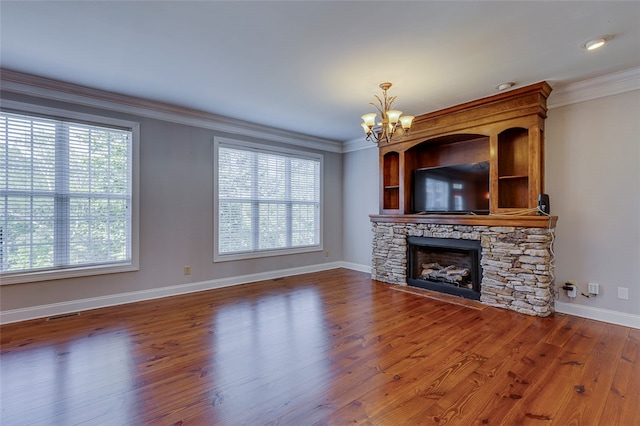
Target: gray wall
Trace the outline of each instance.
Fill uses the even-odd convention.
[[[359,265],[362,269],[370,268],[372,257],[372,229],[369,217],[370,213],[377,214],[379,210],[379,161],[377,145],[371,144],[369,148],[361,150],[345,153],[343,160],[344,169],[343,173],[344,179],[343,185],[344,197],[344,261]]]
[[[570,303],[640,315],[640,131],[637,123],[640,110],[640,91],[636,91],[551,109],[546,122],[545,180],[552,213],[559,216],[555,246],[556,260],[556,283],[576,280],[581,291],[587,293],[587,282],[599,283],[601,294],[591,299],[580,295]],[[622,300],[617,298],[617,287],[629,288],[629,300]],[[571,301],[562,291],[560,301]]]
[[[213,135],[274,145],[272,142],[220,133],[210,130],[152,119],[22,96],[11,93],[3,93],[2,98],[140,122],[140,270],[133,272],[0,286],[0,307],[3,311],[82,299],[161,288],[171,286],[340,261],[343,257],[342,248],[342,155],[338,153],[324,152],[323,197],[323,237],[324,249],[329,251],[328,257],[322,252],[278,256],[248,260],[213,263]],[[191,265],[192,275],[183,275],[184,265]]]

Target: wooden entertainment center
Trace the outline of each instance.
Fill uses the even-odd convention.
[[[372,279],[392,284],[415,286],[464,297],[477,298],[484,304],[542,317],[554,313],[553,241],[557,216],[537,215],[538,195],[544,192],[544,123],[547,111],[546,101],[552,89],[546,82],[542,82],[417,117],[408,136],[390,143],[379,143],[380,179],[380,212],[370,216],[372,224]],[[444,182],[461,193],[427,190],[425,174],[429,170],[415,171],[440,166],[456,166],[461,164],[482,168],[482,185],[480,190],[477,181],[470,180],[475,199],[462,192],[463,182]],[[464,251],[474,255],[467,245],[472,242],[479,242],[478,265],[456,260],[445,268],[468,269],[479,277],[466,289],[430,276],[428,272],[453,258]],[[477,205],[483,196],[487,196],[480,209],[464,210],[464,199]],[[421,185],[413,201],[412,179],[422,175]],[[459,197],[461,208],[451,205],[451,195]],[[425,201],[430,194],[436,194],[435,207]],[[419,214],[425,212],[452,211],[457,214]],[[485,180],[487,161],[489,165],[488,187]],[[462,179],[457,166],[454,172],[457,179]],[[449,173],[450,169],[440,169],[434,172]],[[438,210],[448,203],[448,210]],[[431,179],[439,181],[437,173]],[[416,211],[422,205],[426,210]]]
[[[414,170],[422,168],[488,161],[490,165],[489,183],[490,193],[490,214],[495,216],[536,208],[539,194],[544,192],[544,122],[547,111],[546,101],[552,89],[545,81],[536,84],[416,117],[409,135],[397,141],[379,144],[380,166],[380,216],[411,215],[412,175]],[[485,216],[483,222],[493,222],[497,217]],[[471,216],[468,221],[475,222],[481,218]],[[460,223],[462,218],[458,217],[455,223]],[[534,217],[537,212],[533,211],[529,214]],[[524,219],[527,224],[534,221]],[[448,220],[443,217],[441,223]]]

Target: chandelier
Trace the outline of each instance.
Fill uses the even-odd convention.
[[[402,111],[390,109],[397,96],[387,97],[387,91],[393,84],[389,82],[385,82],[378,85],[383,91],[382,100],[379,96],[374,95],[377,100],[378,104],[371,102],[370,105],[374,106],[381,115],[382,121],[376,125],[376,113],[367,113],[361,117],[363,121],[361,124],[366,134],[366,140],[376,143],[383,142],[388,143],[395,139],[408,135],[414,116],[401,116]]]

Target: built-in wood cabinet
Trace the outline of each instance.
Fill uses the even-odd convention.
[[[527,209],[529,202],[529,133],[528,129],[522,128],[510,128],[497,135],[497,142],[498,194],[498,209],[512,208]]]
[[[416,117],[410,135],[395,142],[379,144],[381,185],[380,204],[380,214],[411,214],[411,182],[413,171],[420,168],[490,161],[490,212],[495,214],[522,211],[536,208],[539,194],[544,192],[544,150],[544,124],[547,108],[545,104],[552,88],[545,82],[529,86],[432,113]]]
[[[391,151],[381,156],[382,197],[381,213],[400,213],[400,166],[399,162],[400,156],[398,152]]]

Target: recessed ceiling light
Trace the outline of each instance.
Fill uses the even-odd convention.
[[[583,47],[584,48],[589,51],[597,49],[601,47],[606,43],[607,39],[606,37],[601,37],[599,38],[591,39],[584,44]]]
[[[502,83],[497,86],[496,85],[496,89],[499,91],[502,91],[510,88],[514,86],[516,84],[513,82],[504,82],[506,83]]]

